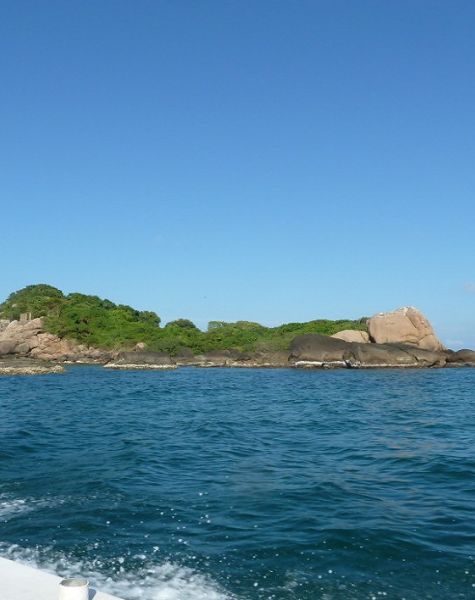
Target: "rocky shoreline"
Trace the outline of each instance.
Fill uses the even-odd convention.
[[[55,373],[53,374],[65,373],[64,365],[51,363],[36,359],[29,359],[13,357],[0,359],[0,375],[41,375]]]
[[[470,350],[430,352],[399,344],[372,344],[370,348],[362,348],[360,343],[350,342],[339,343],[334,339],[323,336],[309,334],[295,339],[290,353],[235,356],[233,352],[214,353],[182,359],[152,352],[132,352],[122,353],[107,362],[101,363],[96,360],[69,360],[61,362],[46,361],[34,358],[8,357],[0,359],[0,375],[36,375],[65,373],[65,366],[91,364],[112,370],[143,370],[158,371],[171,370],[183,367],[206,368],[240,368],[244,369],[265,368],[324,369],[391,369],[452,368],[475,367],[475,352]]]
[[[344,368],[359,369],[390,368],[438,368],[475,367],[475,351],[464,349],[456,352],[445,348],[436,336],[429,322],[417,309],[405,307],[389,313],[380,313],[368,319],[368,332],[352,330],[342,331],[332,336],[313,334],[300,335],[293,339],[288,351],[247,353],[232,349],[212,351],[195,356],[187,347],[174,358],[166,353],[148,351],[141,342],[131,351],[110,351],[89,347],[68,339],[63,339],[44,330],[42,318],[38,318],[27,321],[0,321],[0,375],[63,373],[65,364],[98,364],[108,369],[127,370],[165,370],[188,366],[203,368],[231,367],[236,368],[281,368],[326,369]]]

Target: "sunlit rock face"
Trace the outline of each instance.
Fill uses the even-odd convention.
[[[437,351],[444,350],[444,346],[437,337],[428,319],[417,309],[413,307],[404,307],[391,312],[376,314],[368,320],[368,330],[371,341],[379,344],[390,343],[401,343],[415,346],[423,349]]]
[[[366,343],[370,342],[368,333],[364,331],[354,330],[344,330],[332,335],[331,337],[349,342]]]
[[[104,352],[78,343],[73,340],[63,339],[44,330],[42,317],[27,321],[11,321],[0,332],[0,356],[11,355],[16,355],[44,360],[60,361],[65,360],[102,360]]]

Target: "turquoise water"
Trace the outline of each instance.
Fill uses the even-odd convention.
[[[475,599],[475,370],[335,371],[184,369],[167,372],[110,372],[97,367],[73,367],[64,375],[0,378],[0,554],[64,574],[87,574],[93,583],[128,600],[267,599],[283,600],[416,599]]]

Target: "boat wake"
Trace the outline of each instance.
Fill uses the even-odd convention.
[[[131,556],[120,556],[104,559],[97,554],[98,550],[92,547],[89,556],[79,558],[51,547],[26,547],[0,541],[0,556],[62,577],[79,575],[89,579],[92,586],[126,600],[215,600],[232,600],[233,596],[228,594],[208,576],[188,567],[169,560],[161,560],[157,557],[143,555]],[[0,521],[6,522],[16,518],[20,518],[26,513],[63,503],[65,499],[51,498],[19,498],[7,493],[0,493]]]
[[[127,600],[234,600],[233,596],[227,593],[208,577],[189,568],[169,561],[156,564],[144,558],[141,566],[129,572],[123,567],[124,561],[123,557],[107,561],[107,565],[100,559],[89,560],[85,559],[80,560],[55,551],[51,548],[25,548],[18,545],[10,545],[0,542],[0,556],[62,577],[80,575],[89,579],[92,587]],[[113,574],[107,574],[104,568],[114,563],[118,567]]]

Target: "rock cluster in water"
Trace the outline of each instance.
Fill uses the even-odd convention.
[[[58,363],[78,362],[98,363],[112,369],[172,369],[179,366],[256,368],[261,367],[329,368],[448,367],[475,366],[475,351],[466,349],[456,352],[446,349],[437,337],[431,325],[421,312],[412,307],[405,307],[392,312],[378,314],[368,319],[368,332],[350,330],[342,331],[332,336],[309,334],[297,336],[292,342],[289,351],[246,353],[231,349],[211,351],[201,355],[195,355],[187,348],[173,358],[165,353],[147,351],[145,344],[139,342],[133,351],[114,352],[101,350],[59,337],[44,330],[43,320],[39,318],[28,321],[0,321],[0,374],[21,372],[30,373],[59,372]],[[20,365],[19,359],[27,359],[31,363]],[[31,359],[36,359],[36,368]]]
[[[342,331],[330,337],[314,334],[301,335],[295,338],[291,345],[289,360],[295,367],[321,367],[325,368],[344,367],[352,368],[425,367],[442,367],[475,366],[475,352],[471,350],[461,350],[457,352],[447,350],[437,337],[429,321],[419,310],[413,307],[404,307],[391,312],[379,313],[368,319],[368,333],[357,331]]]

